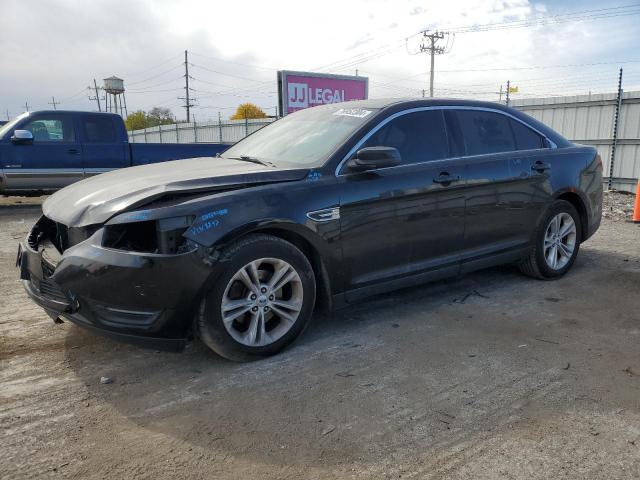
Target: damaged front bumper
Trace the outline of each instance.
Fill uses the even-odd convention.
[[[43,216],[34,226],[27,237],[19,246],[17,263],[26,293],[55,320],[62,318],[93,331],[125,341],[165,350],[179,350],[183,348],[190,331],[200,298],[207,283],[216,273],[216,265],[211,263],[205,250],[199,248],[187,253],[169,255],[123,251],[102,247],[102,229],[97,230],[92,236],[60,253],[46,233],[43,223],[50,221]]]

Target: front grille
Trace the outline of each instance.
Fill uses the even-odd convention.
[[[54,282],[50,280],[45,278],[39,282],[39,290],[42,295],[51,299],[64,302],[68,302],[69,300],[67,296]]]

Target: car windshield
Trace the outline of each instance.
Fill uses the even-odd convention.
[[[0,127],[0,139],[3,139],[7,133],[7,132],[12,131],[15,125],[26,116],[29,114],[27,113],[23,113],[9,122],[4,125]]]
[[[293,113],[261,129],[237,143],[222,154],[222,158],[232,158],[246,160],[259,160],[278,166],[307,168],[322,166],[333,151],[362,125],[373,116],[375,109],[350,107],[348,103],[342,103],[313,107]]]

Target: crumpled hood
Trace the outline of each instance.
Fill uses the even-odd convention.
[[[144,205],[166,194],[208,192],[253,184],[257,184],[292,181],[304,178],[308,173],[309,169],[279,169],[248,162],[219,158],[206,157],[173,161],[116,170],[77,182],[55,193],[43,203],[43,213],[49,218],[70,227],[78,227],[103,223],[116,214]]]

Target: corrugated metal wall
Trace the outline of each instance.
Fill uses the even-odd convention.
[[[266,117],[265,119],[233,120],[219,122],[187,123],[180,123],[132,131],[128,132],[131,143],[234,143],[275,120]]]
[[[605,177],[609,174],[614,121],[616,104],[616,93],[601,94],[514,100],[511,105],[541,121],[572,141],[595,146],[603,160]],[[623,94],[617,145],[613,173],[613,188],[634,192],[640,175],[640,92],[627,92]]]

